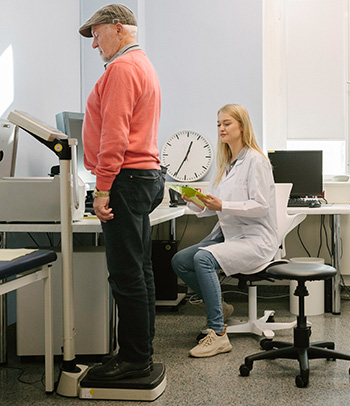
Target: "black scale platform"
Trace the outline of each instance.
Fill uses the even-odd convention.
[[[104,382],[88,379],[88,376],[84,377],[80,383],[80,392],[79,397],[86,399],[104,399],[127,400],[143,400],[150,401],[154,400],[161,395],[165,388],[166,384],[166,370],[164,364],[160,363],[154,363],[150,376],[137,378],[127,378],[120,380]]]

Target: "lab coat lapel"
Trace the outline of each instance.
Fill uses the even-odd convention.
[[[236,163],[227,175],[226,175],[222,181],[222,183],[224,183],[232,178],[239,169],[239,168],[243,163],[246,156],[248,152],[248,148],[247,148],[244,154],[238,159]]]

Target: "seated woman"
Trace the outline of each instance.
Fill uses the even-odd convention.
[[[220,282],[216,270],[220,269],[227,275],[238,273],[251,273],[251,270],[270,261],[276,253],[278,246],[274,180],[270,163],[258,146],[248,112],[243,106],[232,104],[223,106],[218,112],[217,121],[218,130],[217,161],[218,171],[206,199],[197,195],[205,207],[195,203],[183,196],[188,202],[188,206],[200,217],[218,215],[218,221],[210,234],[198,244],[179,251],[172,259],[172,265],[175,272],[206,304],[208,326],[207,333],[189,353],[192,357],[208,357],[231,350],[232,346],[226,332],[224,321]]]

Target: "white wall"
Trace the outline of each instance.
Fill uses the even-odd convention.
[[[13,0],[1,2],[0,68],[0,118],[7,118],[9,112],[15,109],[24,111],[51,125],[55,126],[55,114],[65,110],[74,111],[81,111],[81,104],[80,91],[81,86],[80,73],[80,45],[77,30],[79,26],[79,0],[60,0],[59,2],[51,0]],[[58,164],[58,159],[50,150],[24,131],[20,131],[15,176],[47,176],[52,166]],[[8,294],[8,324],[15,322],[15,292]]]
[[[7,118],[9,112],[15,109],[24,111],[51,125],[56,126],[55,117],[56,113],[66,110],[75,111],[81,111],[80,92],[80,44],[77,30],[79,26],[79,0],[60,0],[59,2],[51,0],[13,0],[2,2],[1,7],[0,66],[0,114],[1,118]],[[59,161],[52,152],[29,135],[21,131],[19,137],[16,171],[15,176],[47,176],[52,165],[56,165]]]
[[[216,114],[218,109],[227,103],[236,103],[245,105],[250,113],[258,140],[262,143],[262,0],[157,0],[156,0],[124,0],[124,4],[132,9],[138,19],[139,31],[138,40],[157,70],[162,90],[162,112],[159,136],[159,148],[161,149],[166,139],[178,130],[189,129],[199,132],[208,137],[215,151],[217,138],[216,125]],[[97,51],[91,48],[92,40],[84,39],[82,47],[83,57],[83,106],[89,92],[98,78],[103,72],[103,64]],[[106,3],[100,0],[83,0],[82,5],[82,23],[91,16],[95,11]],[[213,165],[211,171],[216,171]]]

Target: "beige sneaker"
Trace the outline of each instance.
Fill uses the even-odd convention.
[[[225,326],[225,334],[219,337],[212,329],[208,329],[208,334],[204,338],[200,340],[198,345],[193,348],[189,351],[189,355],[193,357],[210,357],[222,353],[229,352],[232,348],[232,346],[227,335]]]

